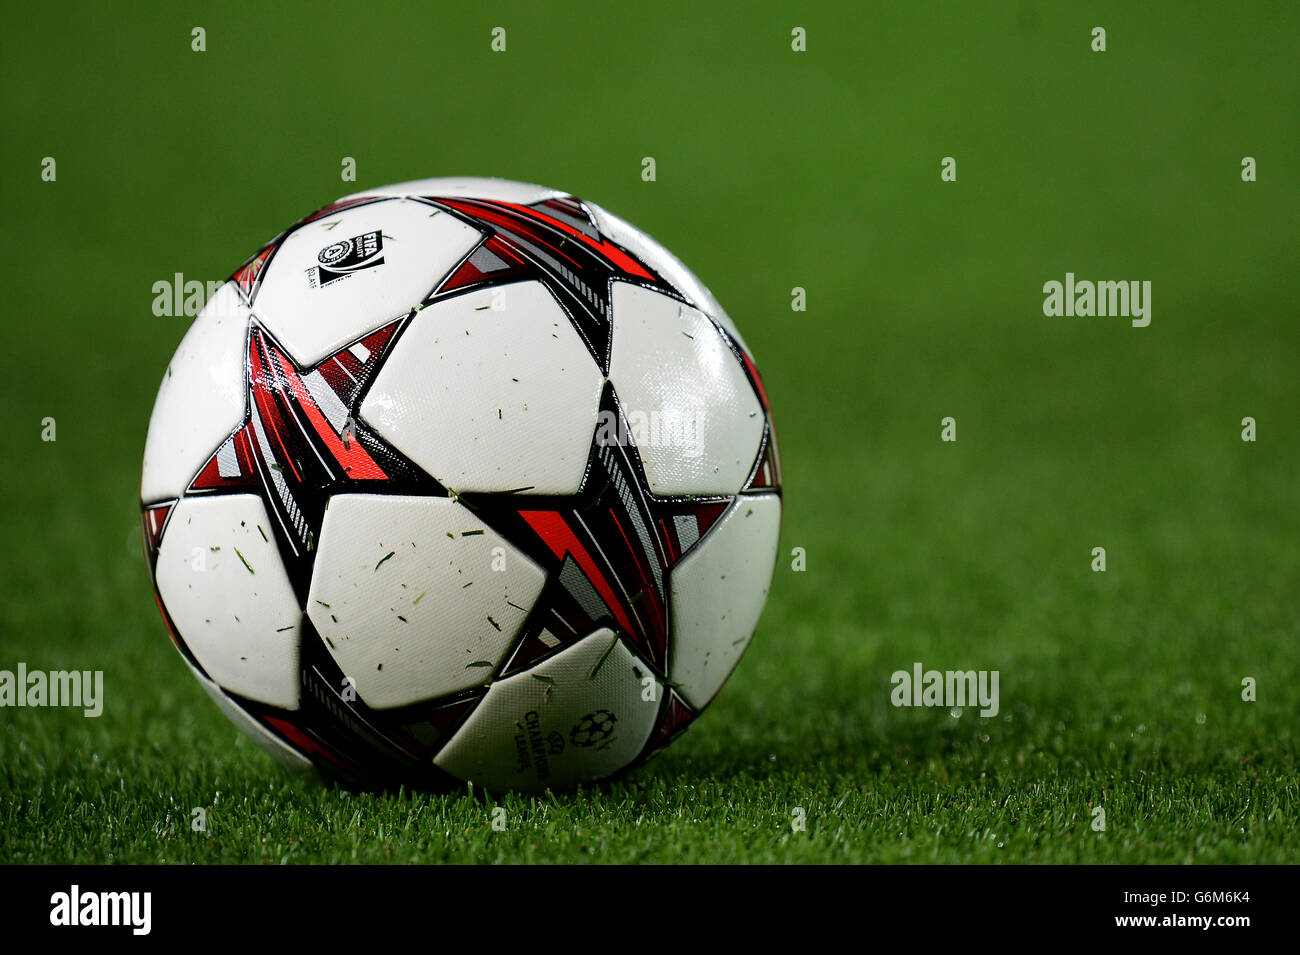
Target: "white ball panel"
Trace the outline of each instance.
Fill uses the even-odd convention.
[[[176,350],[158,392],[148,431],[143,462],[141,497],[146,505],[180,497],[203,465],[242,420],[245,409],[244,351],[250,314],[233,283],[224,284],[195,319]]]
[[[546,580],[541,569],[484,525],[470,510],[446,498],[350,494],[332,496],[324,517],[308,603],[308,614],[343,672],[354,680],[358,696],[375,709],[402,706],[486,683],[508,650]],[[499,547],[505,552],[498,560],[492,552]]]
[[[655,495],[736,493],[742,488],[758,454],[764,426],[763,409],[740,363],[712,323],[701,312],[661,294],[625,283],[615,283],[613,294],[614,328],[610,376],[636,437],[638,420],[650,440],[637,442],[650,488]]]
[[[378,434],[443,484],[458,492],[498,492],[527,487],[535,494],[570,494],[580,487],[595,429],[602,375],[566,315],[541,283],[526,282],[471,292],[423,308],[393,348],[362,404],[361,416]]]
[[[253,304],[254,312],[300,364],[313,365],[355,339],[415,308],[482,238],[481,233],[452,216],[424,203],[395,198],[344,210],[320,218],[289,233],[271,259]],[[380,231],[382,243],[372,260],[384,259],[382,264],[360,268],[334,280],[322,277],[319,255],[333,244]]]
[[[610,629],[601,629],[531,669],[493,684],[484,699],[433,761],[443,770],[491,789],[539,789],[563,786],[610,774],[624,767],[639,754],[653,729],[663,688],[656,679],[653,700],[643,700],[643,679],[652,674]],[[584,718],[596,715],[598,720],[583,724]],[[606,722],[603,713],[614,717]]]
[[[748,349],[731,319],[707,287],[672,253],[636,227],[593,203],[586,203],[600,231],[647,264],[672,285],[687,299],[714,319],[733,336],[743,348]]]
[[[411,181],[365,190],[342,198],[347,199],[369,196],[396,196],[429,197],[442,196],[489,199],[520,204],[529,204],[565,195],[565,193],[541,186],[502,179],[479,177],[445,177]]]
[[[776,495],[746,495],[739,498],[724,517],[670,572],[670,600],[672,639],[669,650],[669,674],[684,699],[695,708],[704,707],[719,690],[745,650],[760,617],[775,566],[782,504]]]
[[[299,707],[299,654],[301,611],[274,541],[271,521],[259,496],[241,494],[184,498],[175,506],[161,540],[155,572],[160,597],[184,641],[203,668],[222,687],[241,696],[289,710]]]

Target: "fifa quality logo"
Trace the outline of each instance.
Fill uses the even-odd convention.
[[[319,251],[317,257],[319,265],[308,269],[309,287],[319,288],[348,277],[357,272],[384,264],[382,252],[382,234],[377,230],[335,242]]]

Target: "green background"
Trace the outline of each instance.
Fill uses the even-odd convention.
[[[1300,337],[1296,311],[1299,12],[1295,4],[1022,3],[640,5],[233,4],[110,11],[98,5],[34,4],[9,10],[0,40],[5,442],[0,667],[103,669],[107,701],[101,719],[54,709],[0,711],[0,861],[773,861],[1296,862],[1297,796]],[[545,798],[506,796],[508,830],[491,831],[488,802],[457,796],[351,794],[284,773],[229,724],[186,671],[157,616],[139,549],[136,498],[143,441],[157,383],[189,320],[151,314],[155,280],[223,278],[272,234],[339,195],[372,185],[437,175],[494,175],[557,186],[603,205],[654,235],[699,273],[739,324],[764,373],[782,443],[787,506],[775,583],[753,646],[719,701],[673,749],[621,782]],[[920,661],[930,668],[1000,670],[1002,711],[995,719],[889,706],[890,674]],[[1065,276],[1152,281],[1152,323],[1042,316],[1042,284]],[[194,806],[210,807],[206,837],[187,827]],[[489,51],[491,27],[507,28],[508,52]],[[940,182],[941,157],[957,158],[958,182]],[[941,417],[956,417],[958,442],[939,441]],[[1108,571],[1090,572],[1092,547],[1107,547]],[[357,183],[339,181],[343,156],[357,159]],[[1258,159],[1258,182],[1241,181],[1242,156]],[[790,51],[792,27],[807,28],[807,53]],[[207,29],[207,52],[190,51],[191,27]],[[1107,52],[1090,51],[1092,27],[1107,28]],[[1242,417],[1258,420],[1258,442],[1240,440]],[[57,182],[40,181],[43,156],[57,158]],[[656,157],[658,181],[640,181],[643,156]],[[790,310],[792,287],[807,289],[807,312]],[[791,548],[806,548],[807,572],[791,571]],[[1242,678],[1258,680],[1258,701],[1241,701]],[[44,417],[57,419],[57,442],[41,442]],[[794,807],[807,811],[807,831],[791,832]],[[1093,807],[1106,809],[1106,831],[1092,831]]]

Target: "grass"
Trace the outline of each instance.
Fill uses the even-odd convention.
[[[1257,3],[1229,12],[1209,2],[1153,13],[1105,3],[1078,14],[1027,1],[985,5],[912,4],[853,21],[835,7],[705,12],[687,4],[616,14],[600,6],[566,24],[524,4],[422,14],[323,5],[311,36],[296,16],[263,6],[112,19],[92,6],[16,11],[0,43],[4,261],[11,263],[5,298],[6,544],[0,555],[0,667],[104,669],[107,701],[98,720],[51,708],[0,711],[0,862],[1294,862],[1300,859],[1296,733],[1300,678],[1295,597],[1300,579],[1300,334],[1292,274],[1300,237],[1295,6]],[[569,187],[641,225],[692,264],[738,321],[764,372],[782,442],[788,502],[776,579],[755,643],[719,700],[685,737],[643,770],[609,784],[545,797],[351,793],[284,773],[231,726],[184,670],[158,620],[139,553],[135,500],[144,432],[157,382],[187,321],[151,315],[153,281],[224,276],[277,229],[353,186],[338,179],[341,156],[358,159],[359,186],[438,174],[487,173]],[[890,674],[920,661],[932,668],[1000,670],[999,716],[890,706]],[[1070,271],[1083,278],[1152,280],[1153,324],[1043,317],[1041,285]],[[488,52],[489,30],[500,21],[510,31],[507,54]],[[808,53],[789,52],[791,26],[808,27]],[[957,157],[958,182],[939,182],[939,159]],[[1108,52],[1087,50],[1095,24],[1108,27]],[[1241,157],[1258,158],[1259,182],[1240,181]],[[208,53],[188,49],[193,25],[207,27]],[[958,442],[940,442],[940,418],[956,417]],[[808,312],[789,311],[793,286],[808,289]],[[658,182],[639,181],[644,155],[658,159]],[[45,155],[58,159],[56,183],[38,179]],[[207,807],[207,834],[189,829],[194,807]],[[1239,439],[1244,416],[1259,422],[1256,443]],[[1107,548],[1107,572],[1089,570],[1095,546]],[[57,420],[57,442],[39,440],[44,417]],[[807,571],[791,570],[793,547],[807,550]],[[1257,681],[1257,701],[1242,701],[1243,678]]]

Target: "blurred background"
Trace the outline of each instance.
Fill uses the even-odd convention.
[[[1300,331],[1297,298],[1300,10],[1294,3],[1012,3],[625,5],[171,4],[125,11],[63,3],[13,8],[0,38],[3,313],[11,353],[1,379],[10,455],[4,471],[0,667],[104,669],[107,710],[98,721],[55,710],[0,713],[0,843],[12,858],[71,861],[150,857],[150,849],[107,826],[147,828],[161,791],[271,774],[190,679],[158,619],[138,544],[139,461],[156,386],[190,319],[152,314],[155,281],[223,279],[273,234],[337,196],[385,183],[432,176],[489,175],[547,184],[602,204],[672,248],[711,288],[747,337],[771,396],[787,482],[782,551],[769,605],[749,654],[711,712],[634,785],[693,787],[698,801],[734,802],[740,820],[776,811],[753,795],[803,787],[805,804],[852,810],[857,858],[987,861],[1005,855],[971,832],[1015,829],[1021,861],[1294,860],[1295,734],[1300,688],[1295,597],[1300,579]],[[889,707],[889,675],[918,661],[940,669],[1000,669],[1003,713],[995,720]],[[1151,281],[1152,322],[1043,316],[1043,284],[1070,272],[1082,279]],[[1049,833],[1079,827],[1099,793],[1149,820],[1150,831],[1082,845]],[[91,802],[100,824],[51,832],[51,821]],[[943,417],[956,418],[957,442],[939,441]],[[1107,572],[1089,570],[1095,546],[1107,548]],[[1246,676],[1258,680],[1258,702],[1239,699]],[[807,571],[790,570],[791,548],[806,548]],[[1257,160],[1257,182],[1242,182],[1242,157]],[[356,183],[340,181],[343,157],[356,159]],[[1240,440],[1245,416],[1257,419],[1258,441]],[[942,158],[956,159],[956,182],[940,181]],[[57,160],[57,181],[42,182],[42,158]],[[806,289],[807,311],[791,311],[793,288]],[[57,442],[41,441],[45,417],[57,420]],[[806,29],[806,53],[791,50],[793,28]],[[206,30],[206,52],[191,50],[193,27]],[[655,158],[656,181],[642,181],[642,158]],[[491,51],[496,26],[506,28],[506,52]],[[1091,50],[1096,26],[1106,28],[1106,52]]]

